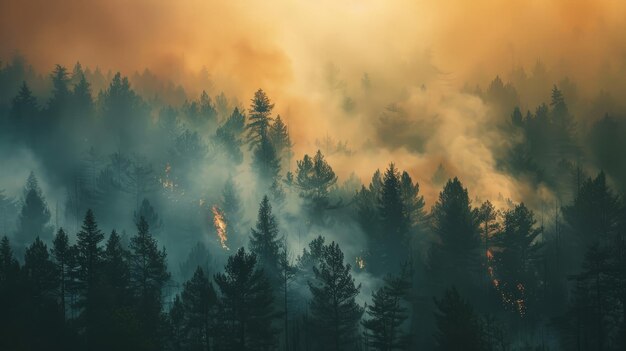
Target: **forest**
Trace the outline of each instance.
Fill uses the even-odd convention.
[[[532,189],[521,199],[477,197],[442,162],[433,174],[418,175],[437,191],[428,207],[416,176],[388,159],[365,183],[355,174],[339,179],[331,155],[366,153],[368,149],[325,137],[303,155],[296,154],[288,123],[274,112],[275,102],[262,88],[251,92],[245,101],[221,94],[187,97],[184,88],[160,84],[149,72],[129,78],[118,73],[58,65],[49,73],[39,74],[21,56],[0,65],[0,180],[0,291],[0,350],[623,350],[626,346],[626,164],[624,157],[626,121],[606,113],[601,105],[575,101],[574,84],[567,80],[542,86],[544,101],[532,110],[522,108],[523,88],[497,77],[485,88],[465,86],[462,93],[489,104],[499,134],[510,141],[497,152],[497,167]],[[587,128],[576,122],[570,108],[601,114]],[[538,62],[528,84],[541,82],[542,66]],[[381,124],[399,110],[390,105],[380,113]],[[341,104],[346,112],[359,107],[359,98]],[[372,83],[366,74],[361,87],[367,91]],[[142,84],[159,93],[140,94]],[[555,194],[548,201],[541,191]]]

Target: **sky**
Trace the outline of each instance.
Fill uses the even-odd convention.
[[[16,53],[22,54],[41,72],[50,71],[57,62],[71,67],[77,60],[88,66],[130,74],[147,69],[184,86],[191,95],[209,87],[199,86],[193,77],[206,68],[216,93],[223,91],[246,104],[255,90],[262,87],[276,103],[276,111],[288,122],[297,157],[316,152],[315,139],[326,136],[346,141],[356,154],[329,158],[344,180],[353,170],[366,183],[376,168],[383,168],[392,160],[419,180],[430,204],[439,190],[427,185],[440,162],[454,175],[459,175],[473,193],[484,198],[509,197],[518,201],[529,188],[497,170],[494,157],[498,146],[510,142],[488,127],[492,116],[483,100],[459,91],[466,83],[486,86],[497,74],[505,75],[518,66],[531,67],[539,59],[558,76],[575,79],[582,94],[594,94],[599,88],[598,72],[604,67],[625,67],[626,2],[615,0],[473,0],[385,0],[277,0],[273,1],[147,0],[35,0],[13,1],[0,1],[0,58],[5,59]],[[349,114],[342,107],[348,97],[357,103]],[[372,86],[366,93],[361,82],[366,73]],[[390,106],[402,113],[385,114]]]

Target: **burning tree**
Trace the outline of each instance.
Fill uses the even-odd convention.
[[[227,224],[224,218],[222,211],[215,204],[212,208],[213,218],[213,223],[217,233],[218,238],[220,242],[222,248],[229,251],[229,247],[226,245],[227,239],[228,241],[227,234]]]

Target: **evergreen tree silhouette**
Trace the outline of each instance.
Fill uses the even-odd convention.
[[[225,273],[217,273],[214,278],[221,294],[221,302],[223,311],[222,318],[223,323],[220,328],[222,334],[220,338],[224,344],[221,349],[232,350],[269,350],[274,349],[277,343],[277,331],[271,323],[278,317],[274,307],[274,298],[271,284],[264,274],[262,269],[258,269],[256,255],[252,253],[246,253],[244,249],[240,248],[235,255],[229,257],[228,262],[225,267]]]
[[[350,264],[344,264],[344,255],[337,243],[333,242],[323,248],[321,260],[318,267],[313,267],[315,279],[309,282],[309,288],[312,295],[310,306],[312,329],[319,349],[332,350],[342,350],[356,345],[358,324],[364,309],[355,302],[355,298],[359,293],[361,285],[355,285],[354,280],[350,272],[351,268]]]
[[[43,240],[50,241],[52,238],[52,229],[48,224],[50,220],[51,216],[41,190],[39,186],[38,181],[33,172],[31,172],[26,183],[24,190],[23,204],[19,215],[17,229],[16,237],[22,245],[26,245],[34,240],[35,237],[43,238]]]

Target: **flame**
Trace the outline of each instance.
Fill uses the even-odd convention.
[[[173,191],[176,186],[177,188],[177,185],[172,181],[174,180],[170,179],[171,165],[167,163],[164,170],[165,174],[165,178],[160,178],[159,180],[163,187],[163,188],[168,190]]]
[[[215,228],[221,245],[223,249],[230,250],[226,244],[227,240],[227,225],[224,219],[224,215],[215,204],[212,208],[213,216],[213,223]]]
[[[365,269],[366,263],[363,257],[359,256],[357,256],[355,260],[356,262],[357,267],[359,267],[359,269]]]
[[[496,273],[493,266],[494,256],[491,250],[487,249],[486,253],[487,261],[487,272],[491,280],[494,287],[499,294],[504,305],[514,309],[519,313],[520,317],[524,317],[526,312],[525,297],[525,286],[521,283],[516,284],[516,288],[520,297],[513,296],[518,294],[507,292],[506,289],[507,283],[502,281],[496,277]]]

